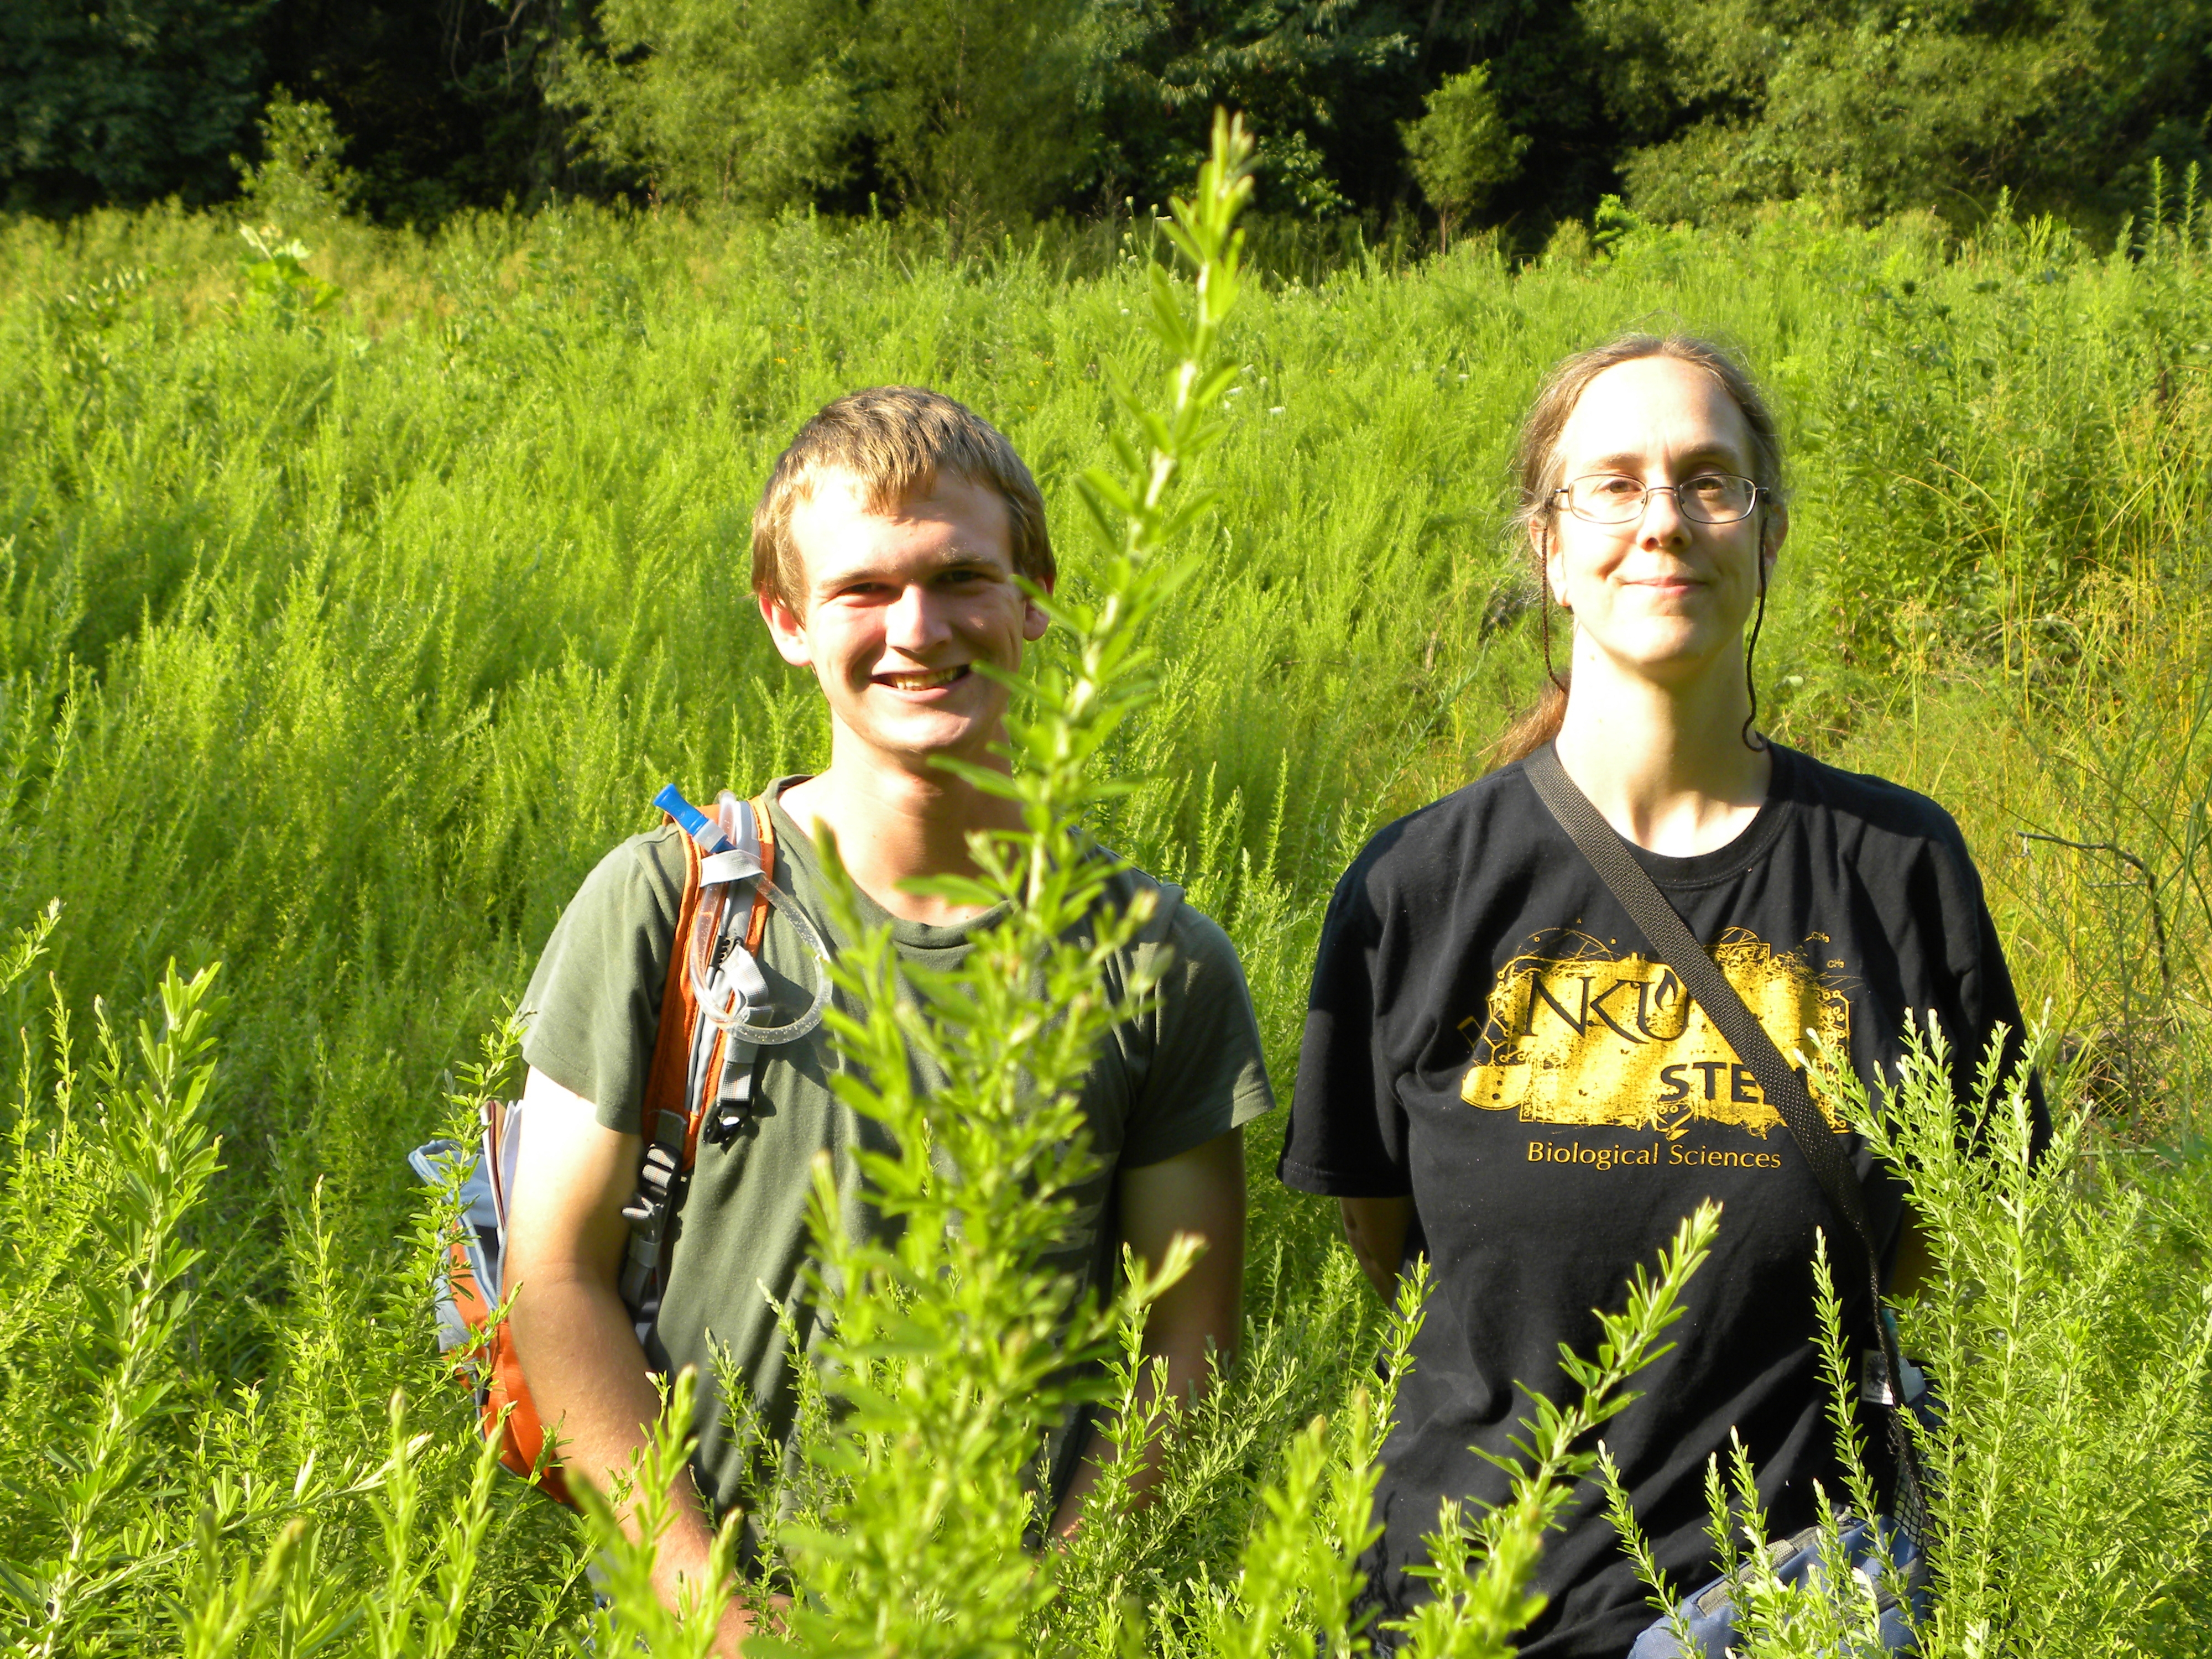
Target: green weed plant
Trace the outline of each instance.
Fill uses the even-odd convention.
[[[825,754],[818,702],[761,635],[742,568],[750,496],[788,432],[836,392],[894,380],[942,386],[1003,424],[1043,482],[1064,572],[1018,736],[1032,842],[991,847],[984,876],[1041,907],[1078,905],[1094,843],[1181,883],[1237,940],[1286,1091],[1318,915],[1333,878],[1374,827],[1470,778],[1540,671],[1526,555],[1499,533],[1511,425],[1547,362],[1622,325],[1692,326],[1739,340],[1774,384],[1795,459],[1793,526],[1759,659],[1765,723],[1785,741],[1929,790],[1960,814],[2031,1009],[2050,1005],[2048,1073],[2066,1130],[2039,1167],[2007,1151],[2008,1079],[1990,1079],[1984,1163],[1960,1162],[1928,1073],[1891,1093],[1888,1133],[1947,1270],[1903,1318],[1944,1393],[1934,1653],[2195,1652],[2206,1620],[2204,1320],[2212,1197],[2202,1103],[2212,895],[2206,486],[2212,447],[2207,228],[2185,188],[2108,248],[2002,212],[1966,242],[1917,219],[1859,230],[1793,209],[1727,235],[1621,222],[1596,252],[1514,270],[1477,239],[1410,268],[1382,249],[1243,256],[1236,312],[1155,332],[1171,227],[1048,236],[950,257],[906,228],[795,218],[746,227],[574,210],[459,219],[430,240],[334,221],[263,231],[171,210],[0,227],[0,923],[26,932],[0,987],[17,1061],[0,1103],[0,1615],[24,1653],[547,1653],[695,1641],[701,1620],[658,1625],[604,1518],[577,1522],[486,1466],[427,1336],[438,1231],[397,1156],[513,1082],[504,1013],[566,896],[668,777],[750,788]],[[1032,932],[978,953],[977,979],[914,988],[939,1018],[875,1017],[842,1034],[862,1056],[935,1043],[980,1137],[897,1095],[872,1097],[900,1152],[866,1175],[911,1220],[895,1248],[824,1231],[844,1349],[817,1397],[818,1461],[762,1515],[801,1595],[783,1639],[808,1652],[897,1638],[933,1651],[1058,1644],[1080,1654],[1358,1651],[1348,1574],[1391,1401],[1375,1354],[1403,1350],[1411,1303],[1379,1309],[1324,1218],[1256,1170],[1242,1360],[1195,1405],[1161,1401],[1135,1358],[1136,1298],[1099,1308],[1065,1358],[1103,1364],[1072,1379],[1014,1340],[1045,1305],[1023,1256],[1068,1167],[1047,1127],[1076,1030],[1020,1024],[1037,985],[1076,985],[1082,964]],[[1072,1549],[1038,1558],[1018,1548],[1036,1426],[1057,1388],[1099,1395],[1122,1473]],[[1455,1623],[1416,1634],[1424,1651],[1493,1651],[1525,1610],[1509,1567],[1540,1533],[1543,1504],[1439,1522]],[[1581,1372],[1521,1380],[1560,1406],[1530,1431],[1548,1503],[1586,1472]],[[1170,1444],[1157,1502],[1127,1504],[1128,1461],[1148,1439]],[[1151,483],[1202,456],[1215,510]],[[977,1438],[935,1471],[909,1452],[959,1423]],[[1115,386],[1169,386],[1152,426],[1126,413]],[[592,1613],[584,1562],[609,1562],[612,1620]],[[944,1367],[903,1351],[995,1332]],[[1647,1298],[1608,1340],[1660,1340]],[[225,998],[170,966],[222,961]],[[846,968],[879,992],[884,959],[864,950]],[[1798,1652],[1778,1625],[1752,1651]]]

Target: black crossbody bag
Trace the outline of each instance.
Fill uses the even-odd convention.
[[[1891,1444],[1898,1470],[1897,1511],[1893,1526],[1866,1528],[1873,1544],[1904,1564],[1896,1545],[1884,1543],[1886,1533],[1900,1533],[1920,1588],[1926,1582],[1925,1474],[1905,1415],[1924,1398],[1924,1380],[1902,1359],[1893,1322],[1884,1311],[1878,1255],[1859,1180],[1840,1152],[1800,1072],[1787,1062],[1771,1036],[1619,836],[1569,776],[1548,743],[1523,760],[1523,770],[1539,796],[1638,928],[1661,963],[1673,972],[1749,1070],[1808,1163],[1831,1207],[1857,1245],[1875,1315]],[[1678,1612],[1712,1654],[1720,1654],[1735,1632],[1726,1595],[1733,1581],[1723,1579],[1688,1598]],[[1817,1540],[1808,1534],[1770,1546],[1770,1555],[1784,1582],[1814,1570]],[[1639,1640],[1630,1659],[1649,1659],[1680,1651],[1664,1620]],[[1902,1608],[1884,1608],[1882,1636],[1892,1649],[1912,1646],[1911,1626]]]

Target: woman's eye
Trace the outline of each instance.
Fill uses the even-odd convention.
[[[1604,478],[1599,484],[1600,492],[1606,495],[1616,497],[1632,497],[1642,493],[1643,486],[1635,480],[1628,477],[1616,476]]]

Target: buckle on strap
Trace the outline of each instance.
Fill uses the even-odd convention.
[[[658,1141],[646,1149],[641,1167],[636,1194],[620,1213],[645,1237],[656,1241],[666,1213],[680,1164],[680,1152]]]
[[[754,1120],[752,1092],[758,1046],[731,1037],[725,1041],[722,1072],[717,1097],[702,1126],[702,1135],[711,1146],[724,1146],[752,1125]]]

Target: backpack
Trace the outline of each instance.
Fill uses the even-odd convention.
[[[711,819],[669,785],[653,801],[685,833],[686,876],[668,963],[658,1033],[641,1104],[642,1155],[635,1197],[623,1212],[631,1226],[618,1287],[642,1345],[653,1329],[663,1288],[671,1220],[682,1203],[701,1138],[720,1146],[753,1129],[752,1091],[761,1048],[796,1041],[816,1029],[828,998],[827,949],[811,920],[774,883],[775,833],[764,795],[748,803],[725,791]],[[464,1207],[436,1286],[436,1337],[456,1378],[474,1393],[484,1437],[499,1441],[501,1466],[574,1507],[500,1310],[510,1290],[502,1276],[510,1195],[525,1125],[525,1103],[492,1101],[483,1109],[481,1142],[459,1190]],[[781,908],[817,960],[817,988],[808,1012],[780,1027],[754,1024],[773,1012],[758,954],[771,907]],[[437,1185],[469,1147],[441,1138],[413,1150],[408,1161],[422,1181]]]

